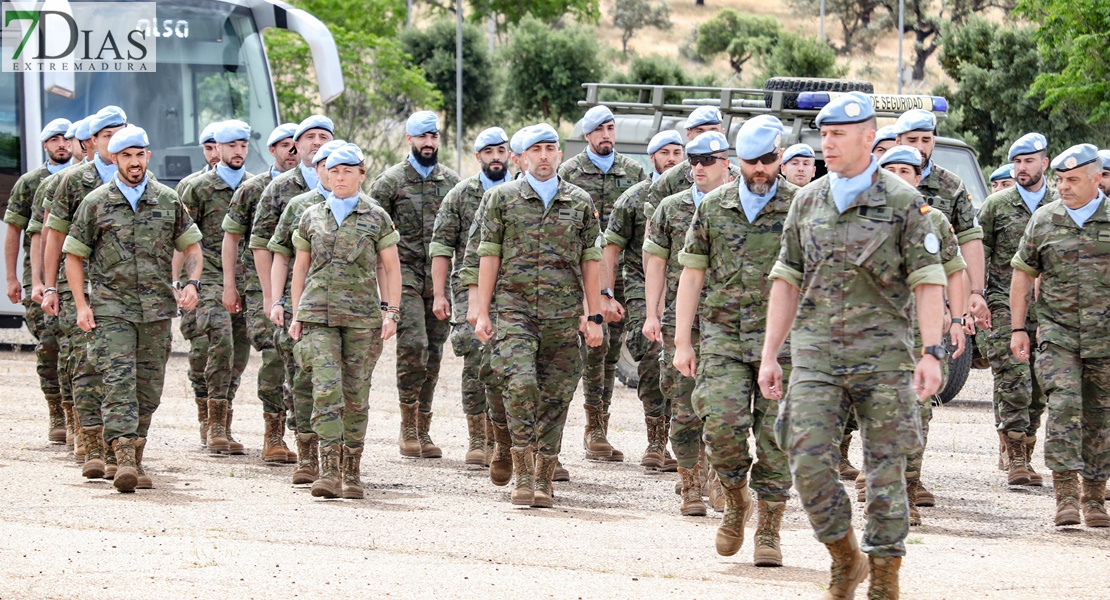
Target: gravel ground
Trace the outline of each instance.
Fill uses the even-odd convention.
[[[713,597],[810,598],[819,596],[827,577],[828,555],[814,537],[796,498],[789,505],[783,527],[784,569],[755,569],[751,563],[751,533],[737,557],[719,558],[712,545],[720,516],[680,517],[673,488],[674,474],[644,474],[638,464],[645,442],[641,408],[633,390],[617,386],[610,438],[627,455],[624,464],[586,463],[578,440],[584,424],[580,393],[571,410],[563,458],[573,482],[557,485],[556,509],[513,509],[508,502],[508,488],[492,487],[485,472],[462,464],[467,431],[458,401],[460,360],[446,357],[432,430],[446,457],[440,460],[402,460],[395,443],[398,428],[393,347],[389,343],[376,372],[363,474],[368,496],[364,501],[322,501],[289,484],[290,466],[266,466],[260,461],[261,403],[244,393],[237,403],[235,432],[250,450],[246,457],[213,457],[200,449],[184,355],[171,356],[163,401],[154,422],[146,459],[157,489],[123,496],[106,481],[85,481],[64,447],[46,444],[46,411],[38,387],[33,353],[0,352],[0,385],[8,391],[0,409],[0,477],[14,484],[0,508],[0,598],[87,597],[316,597],[357,594],[396,597]],[[911,530],[902,575],[904,598],[1107,598],[1110,533],[1078,527],[1059,530],[1052,526],[1054,503],[1050,486],[1009,492],[995,466],[997,439],[990,427],[990,372],[976,371],[958,399],[935,412],[923,481],[937,496],[937,507],[922,509],[925,525]],[[257,359],[254,355],[241,389],[254,391]],[[863,505],[855,504],[856,531],[863,528]],[[1039,447],[1034,466],[1046,474]],[[859,447],[853,447],[853,463],[860,464]]]

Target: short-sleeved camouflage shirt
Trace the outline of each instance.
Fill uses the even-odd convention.
[[[201,279],[205,286],[205,293],[212,296],[223,292],[223,272],[222,259],[223,221],[228,212],[235,191],[221,178],[216,170],[212,170],[193,180],[186,188],[180,200],[195,221],[203,236],[201,245],[204,256],[204,267]],[[237,287],[241,292],[245,290],[246,276],[241,261],[237,261],[235,278]],[[249,180],[252,176],[249,172],[244,174],[240,184]]]
[[[64,170],[58,174],[62,176],[58,184],[49,208],[50,213],[44,226],[64,234],[68,234],[71,222],[78,207],[87,195],[103,185],[94,162],[90,161],[69,169]],[[65,260],[59,262],[59,271],[57,277],[58,288],[60,292],[65,292],[70,290],[65,273]]]
[[[243,273],[245,278],[245,290],[250,291],[260,291],[261,287],[249,243],[255,214],[263,192],[266,187],[273,179],[273,168],[242,182],[233,195],[228,211],[222,222],[221,227],[225,233],[242,236],[239,244],[238,271]]]
[[[273,179],[264,189],[257,206],[252,225],[248,247],[252,249],[267,249],[270,238],[274,235],[284,209],[292,198],[308,191],[308,186],[298,165]]]
[[[644,180],[629,188],[618,198],[609,217],[604,234],[606,243],[618,246],[622,250],[621,271],[624,282],[624,298],[644,300],[645,296],[645,277],[642,250],[648,220],[644,199],[649,191],[651,180]]]
[[[934,162],[928,175],[922,179],[918,186],[918,190],[929,204],[943,213],[952,225],[961,244],[983,237],[983,232],[976,218],[971,196],[961,180],[952,172],[938,165]]]
[[[454,258],[449,294],[453,297],[452,307],[454,323],[464,322],[468,305],[467,298],[467,287],[459,282],[459,275],[462,270],[468,235],[475,222],[475,213],[486,192],[478,175],[462,181],[451,190],[443,200],[436,218],[431,242],[429,248],[430,257],[441,257]]]
[[[4,222],[15,227],[26,230],[31,220],[35,193],[45,178],[50,175],[45,163],[26,173],[18,179],[12,189],[3,218]],[[22,283],[23,287],[29,289],[31,284],[30,253],[30,233],[23,235],[22,243],[24,254]]]
[[[986,267],[986,298],[991,310],[1009,309],[1009,294],[1012,275],[1011,260],[1020,247],[1021,240],[1032,214],[1015,186],[988,196],[979,210],[978,220],[983,230],[983,241]],[[1038,209],[1059,199],[1059,193],[1049,185],[1044,197],[1038,205]]]
[[[685,243],[686,237],[696,209],[694,203],[691,189],[687,189],[679,193],[669,196],[661,202],[650,219],[642,250],[647,253],[666,260],[666,289],[662,324],[671,327],[675,325],[675,304],[680,276],[683,267],[679,262],[679,255]],[[693,327],[698,329],[698,322],[696,318]],[[701,298],[704,299],[704,287]]]

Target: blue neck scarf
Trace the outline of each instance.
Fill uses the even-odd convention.
[[[488,178],[484,172],[479,172],[479,181],[480,181],[484,191],[488,191],[488,190],[501,184],[506,182],[509,178],[505,177],[500,180],[495,181]]]
[[[54,174],[67,167],[73,164],[71,160],[65,163],[59,164],[55,164],[48,160],[46,164],[47,169],[50,174]]]
[[[226,165],[221,162],[216,165],[216,170],[218,177],[222,180],[234,191],[242,181],[245,173],[245,167],[234,169]]]
[[[435,168],[435,165],[426,167],[417,162],[416,158],[410,153],[407,157],[409,163],[420,176],[425,179],[429,177]]]
[[[325,188],[322,182],[318,182],[314,189],[321,197],[326,199],[330,195],[330,191]]]
[[[359,196],[357,193],[353,196],[349,198],[337,198],[334,193],[328,192],[326,197],[326,201],[333,214],[338,228],[349,214],[354,210],[359,200]]]
[[[614,164],[615,158],[615,152],[610,152],[610,154],[606,156],[602,156],[595,153],[587,147],[586,151],[589,159],[598,169],[607,174]]]
[[[699,191],[696,184],[691,187],[691,194],[693,203],[696,207],[700,206],[700,203],[706,194]]]
[[[870,164],[867,169],[855,177],[844,178],[834,173],[830,173],[830,189],[836,206],[839,212],[843,213],[852,202],[872,185],[872,179],[878,168],[877,159],[872,156]]]
[[[1040,203],[1046,195],[1047,189],[1047,184],[1042,177],[1040,190],[1036,192],[1029,191],[1019,184],[1015,185],[1016,189],[1030,212],[1031,213],[1035,212]]]
[[[1100,207],[1105,197],[1104,193],[1100,190],[1098,196],[1082,207],[1074,210],[1064,205],[1065,210],[1075,223],[1082,229],[1085,223]]]
[[[112,181],[132,207],[133,211],[137,211],[137,205],[140,198],[146,189],[147,183],[147,178],[145,175],[141,183],[135,187],[131,187],[120,180],[117,175],[113,177]]]
[[[923,167],[921,176],[923,181],[932,171],[933,165],[930,159],[927,164]]]
[[[662,175],[656,171],[652,171],[651,176],[651,181],[654,182]]]
[[[118,173],[118,166],[113,163],[104,163],[97,152],[94,156],[94,164],[102,183],[108,183]]]
[[[525,176],[527,181],[532,188],[540,197],[544,204],[545,208],[550,205],[558,191],[559,183],[559,178],[556,176],[542,182],[537,179],[530,173],[526,171]]]
[[[272,179],[277,177],[277,176],[281,174],[282,173],[278,170],[276,166],[271,166],[270,170],[270,174]]]
[[[319,184],[319,179],[314,167],[306,167],[303,163],[299,163],[298,167],[306,183],[307,189],[315,189]]]
[[[750,191],[747,187],[743,177],[740,177],[738,186],[740,203],[749,222],[753,224],[763,209],[773,198],[777,192],[777,177],[774,181],[768,193],[763,195],[756,194]]]

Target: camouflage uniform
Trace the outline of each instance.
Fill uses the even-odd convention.
[[[479,380],[484,390],[488,414],[491,421],[501,425],[507,425],[507,419],[503,396],[503,387],[501,378],[493,368],[491,362],[493,345],[492,341],[481,345],[481,354],[479,370]],[[480,260],[478,249],[481,239],[481,229],[479,225],[486,208],[488,196],[484,195],[474,214],[472,223],[468,231],[466,245],[461,260],[461,267],[458,272],[458,286],[467,289],[472,286],[478,286],[478,275]],[[496,312],[496,297],[491,304],[491,313]],[[465,322],[465,312],[463,318]]]
[[[159,405],[163,387],[165,365],[171,345],[171,320],[177,309],[169,275],[174,250],[182,251],[201,239],[201,233],[172,190],[150,179],[134,210],[114,184],[105,185],[88,195],[78,208],[64,246],[64,251],[86,259],[91,287],[90,304],[97,326],[88,334],[88,355],[102,375],[105,392],[103,407],[104,440],[108,443],[117,438],[145,438],[154,412]]]
[[[956,233],[957,239],[961,245],[974,240],[983,239],[984,233],[975,215],[975,210],[970,194],[958,176],[933,162],[928,175],[923,177],[917,188],[929,205],[938,210],[946,217]]]
[[[401,321],[398,325],[396,371],[399,399],[402,404],[419,403],[421,412],[431,412],[435,387],[438,380],[443,346],[450,332],[450,324],[435,317],[433,311],[433,299],[429,247],[436,217],[443,199],[459,181],[458,174],[439,163],[425,179],[405,160],[383,171],[370,185],[369,193],[392,218],[401,237],[398,247],[402,279]]]
[[[197,328],[197,308],[191,310],[180,310],[181,319],[179,325],[179,329],[182,335],[190,343],[188,377],[196,398],[207,398],[208,394],[205,374],[208,352],[208,338]],[[200,176],[206,174],[210,170],[207,165],[204,169],[191,173],[181,180],[174,189],[181,199],[189,185]],[[173,277],[178,277],[180,273],[174,273]]]
[[[296,250],[311,253],[311,262],[296,316],[303,325],[301,341],[295,346],[300,365],[311,376],[313,401],[311,424],[322,448],[341,445],[351,448],[362,448],[367,426],[368,401],[372,373],[383,346],[381,335],[382,320],[377,282],[377,258],[380,251],[398,243],[399,236],[390,218],[382,209],[363,198],[337,228],[331,207],[324,203],[316,203],[306,210],[292,238]]]
[[[704,297],[700,304],[701,356],[691,403],[704,425],[706,456],[727,490],[745,484],[751,471],[751,486],[760,501],[788,502],[791,480],[787,457],[774,438],[774,421],[778,413],[778,402],[761,396],[757,382],[763,338],[765,333],[770,281],[766,276],[779,254],[783,226],[793,197],[799,188],[779,177],[776,194],[760,212],[754,223],[749,222],[739,199],[738,184],[725,185],[706,195],[697,209],[678,260],[684,267],[705,272]],[[789,344],[784,344],[778,357],[787,379],[789,371]],[[755,437],[758,462],[753,465],[748,445],[749,432]]]
[[[835,207],[826,175],[796,193],[785,225],[780,255],[769,276],[789,282],[800,290],[799,309],[791,333],[791,363],[790,392],[780,404],[775,436],[789,455],[793,480],[819,541],[827,544],[844,538],[851,525],[851,503],[839,480],[839,442],[849,411],[854,409],[863,433],[868,518],[861,549],[874,556],[902,556],[909,525],[904,473],[907,456],[921,448],[920,414],[911,383],[916,358],[911,313],[914,286],[947,284],[938,255],[925,251],[925,239],[933,230],[924,199],[890,172],[879,169],[874,184],[855,198],[842,214]]]
[[[579,317],[582,313],[584,291],[581,266],[584,261],[601,261],[598,215],[587,193],[560,179],[558,191],[547,207],[524,178],[492,188],[486,198],[486,209],[480,215],[481,242],[477,252],[478,256],[495,256],[502,259],[494,294],[491,368],[503,379],[505,405],[515,451],[534,443],[535,453],[547,456],[559,454],[567,412],[581,373]]]
[[[688,190],[694,183],[692,168],[688,160],[684,160],[668,170],[651,182],[649,190],[644,199],[644,204],[656,207],[660,206],[662,200],[669,196]],[[734,179],[739,179],[742,175],[740,168],[736,165],[730,163],[729,174]]]
[[[1106,198],[1100,194],[1102,204],[1080,229],[1068,214],[1062,201],[1055,201],[1037,210],[1030,220],[1011,265],[1034,278],[1041,277],[1040,294],[1035,303],[1038,318],[1036,372],[1047,399],[1048,412],[1044,447],[1046,464],[1054,472],[1079,471],[1085,481],[1106,482],[1110,477],[1110,395],[1110,340],[1105,323],[1110,315],[1110,207]]]

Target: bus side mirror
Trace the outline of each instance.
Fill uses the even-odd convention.
[[[260,30],[271,27],[297,32],[307,43],[311,51],[320,97],[325,105],[339,97],[345,89],[338,52],[333,37],[325,24],[309,13],[280,2],[264,3],[253,8],[256,21]]]

